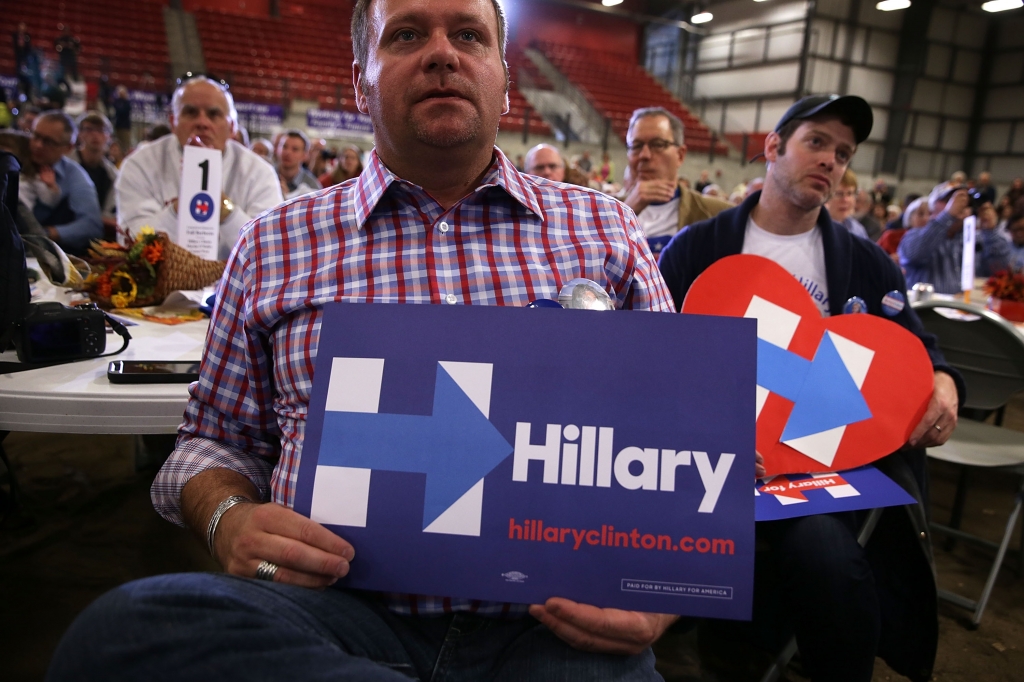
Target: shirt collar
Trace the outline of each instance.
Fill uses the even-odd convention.
[[[403,181],[385,166],[374,149],[371,153],[368,165],[358,177],[355,188],[355,213],[356,223],[361,229],[392,183]],[[543,217],[542,209],[533,189],[498,147],[494,147],[493,161],[475,191],[480,191],[490,187],[500,187],[526,208],[540,217]]]
[[[63,180],[68,163],[72,162],[72,160],[65,156],[61,156],[61,158],[52,165],[55,175],[58,180]]]

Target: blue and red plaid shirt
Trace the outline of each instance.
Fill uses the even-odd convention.
[[[228,262],[207,340],[199,381],[193,385],[176,449],[155,478],[151,492],[155,508],[164,518],[181,525],[180,491],[191,477],[210,468],[234,469],[251,480],[266,500],[293,507],[323,305],[334,301],[522,306],[538,298],[556,298],[561,285],[579,276],[603,284],[619,307],[674,312],[674,306],[633,212],[623,204],[600,193],[519,173],[497,148],[492,164],[477,188],[447,211],[421,188],[391,174],[374,152],[363,174],[341,185],[293,199],[259,216],[244,228]],[[509,614],[509,604],[390,594],[389,605],[397,612],[426,614],[465,610],[494,615]]]

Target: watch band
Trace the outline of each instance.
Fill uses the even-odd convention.
[[[214,556],[214,538],[217,527],[224,513],[235,505],[242,503],[252,503],[253,501],[246,497],[238,495],[234,495],[228,497],[219,504],[212,515],[208,525],[207,534],[207,545],[211,556]]]

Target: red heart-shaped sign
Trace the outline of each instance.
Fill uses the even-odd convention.
[[[681,308],[683,313],[758,318],[758,404],[756,448],[763,455],[768,475],[840,471],[868,464],[902,447],[922,417],[934,389],[931,360],[919,338],[898,324],[874,315],[858,314],[823,318],[807,290],[790,273],[770,259],[751,255],[734,255],[717,261],[694,281]]]

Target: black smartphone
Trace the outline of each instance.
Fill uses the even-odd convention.
[[[110,382],[115,383],[188,383],[198,380],[199,374],[200,362],[125,361],[116,359],[108,364],[107,376]]]

